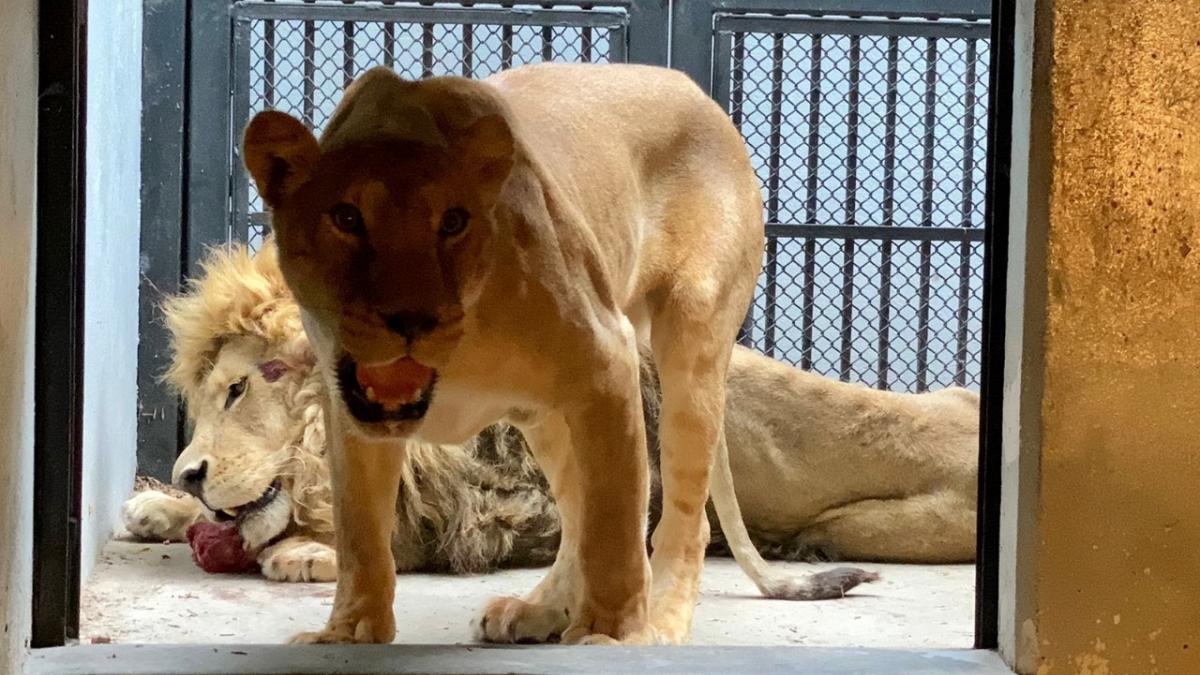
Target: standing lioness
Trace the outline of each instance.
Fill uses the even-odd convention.
[[[481,82],[452,77],[410,82],[378,67],[352,83],[319,142],[300,121],[279,112],[261,112],[245,130],[244,159],[273,215],[283,273],[302,308],[305,328],[331,375],[331,448],[339,587],[326,630],[301,636],[300,641],[389,642],[394,634],[392,561],[389,540],[405,442],[464,443],[489,424],[505,419],[523,432],[550,484],[562,518],[562,545],[549,575],[525,599],[497,598],[484,609],[477,628],[486,640],[541,639],[560,633],[564,642],[682,642],[688,637],[708,531],[704,508],[722,427],[727,363],[758,274],[764,235],[759,187],[740,136],[720,108],[680,72],[641,66],[540,65],[508,71]],[[663,511],[648,561],[644,541],[648,494],[646,441],[639,390],[638,343],[648,344],[660,376]],[[714,494],[721,517],[736,513],[725,453],[720,453]]]

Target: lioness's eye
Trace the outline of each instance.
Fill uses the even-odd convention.
[[[446,237],[454,236],[465,230],[468,222],[469,216],[468,212],[464,209],[460,208],[451,208],[443,214],[441,223],[439,229],[439,235]]]
[[[329,215],[335,226],[336,227],[346,233],[358,235],[363,233],[365,229],[361,212],[353,205],[346,203],[338,203],[329,210]]]
[[[231,407],[236,400],[244,393],[247,385],[247,377],[243,377],[228,386],[228,395],[224,407],[227,411]]]

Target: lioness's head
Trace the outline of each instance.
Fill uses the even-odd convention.
[[[248,547],[259,548],[285,531],[295,520],[314,517],[312,513],[296,513],[304,505],[296,497],[314,479],[308,474],[324,470],[323,461],[316,461],[324,447],[304,447],[305,407],[320,405],[315,395],[306,403],[303,388],[319,386],[319,379],[311,376],[315,362],[300,324],[298,310],[278,272],[274,248],[270,243],[255,259],[242,247],[210,252],[202,272],[186,293],[168,300],[164,309],[172,340],[173,361],[166,377],[181,394],[194,429],[190,443],[174,464],[173,483],[200,499],[219,521],[235,520]]]
[[[350,86],[319,142],[300,120],[272,110],[258,114],[245,129],[243,158],[265,202],[271,207],[283,272],[301,307],[322,361],[336,365],[340,401],[359,430],[373,435],[408,435],[420,422],[434,396],[438,373],[463,336],[465,322],[490,270],[489,246],[497,231],[496,207],[500,191],[514,163],[514,142],[505,107],[490,85],[458,78],[438,78],[417,82],[405,81],[386,68],[370,70]]]

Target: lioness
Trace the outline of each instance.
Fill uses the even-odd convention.
[[[185,293],[168,299],[163,310],[171,338],[172,363],[165,377],[182,396],[196,433],[176,464],[180,493],[149,482],[123,505],[125,528],[147,541],[183,540],[187,527],[201,518],[233,521],[267,578],[282,581],[334,581],[336,572],[324,414],[325,386],[300,325],[298,308],[283,282],[273,241],[269,237],[254,257],[240,244],[210,250]],[[725,428],[733,476],[755,544],[765,556],[795,560],[842,559],[937,562],[973,560],[979,397],[960,388],[920,395],[880,392],[807,373],[739,347],[730,362]],[[557,511],[519,433],[496,425],[463,447],[412,444],[406,453],[391,545],[397,571],[482,572],[496,567],[550,564],[560,535]],[[656,439],[659,396],[655,374],[644,359],[641,381],[648,437]],[[729,553],[715,531],[710,553]],[[652,490],[651,514],[660,511],[661,491]],[[203,465],[205,473],[183,476],[186,468]],[[659,486],[657,466],[652,462],[651,483]]]
[[[257,114],[245,131],[242,157],[273,217],[283,273],[302,310],[304,325],[320,360],[331,365],[329,422],[339,571],[334,609],[324,630],[297,636],[298,642],[389,642],[394,638],[394,571],[388,542],[406,442],[464,443],[490,424],[505,420],[520,428],[551,487],[562,521],[561,545],[548,576],[524,599],[500,598],[486,604],[477,635],[492,641],[560,636],[564,643],[679,643],[688,639],[708,532],[704,509],[715,459],[714,503],[727,530],[738,516],[722,440],[726,368],[760,269],[764,235],[759,185],[740,136],[720,107],[680,72],[646,66],[542,64],[503,72],[482,81],[448,77],[407,82],[385,67],[372,69],[351,83],[319,142],[299,119],[272,110]],[[639,346],[648,344],[661,379],[663,511],[649,560],[643,543],[649,486],[639,381]]]

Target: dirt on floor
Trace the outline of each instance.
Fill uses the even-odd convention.
[[[81,643],[281,643],[296,632],[320,628],[333,604],[334,584],[287,584],[268,581],[257,575],[216,575],[204,573],[193,564],[187,544],[150,544],[110,541],[92,577],[83,587],[81,614]],[[893,648],[970,648],[973,641],[974,567],[970,565],[861,565],[882,575],[882,581],[859,588],[843,599],[817,602],[792,602],[763,599],[731,558],[707,561],[693,627],[693,645],[792,645]],[[459,644],[471,642],[469,620],[490,596],[523,593],[535,586],[545,570],[524,568],[477,576],[405,575],[399,577],[396,596],[397,642],[415,644]],[[799,575],[835,566],[792,563],[786,565]]]

